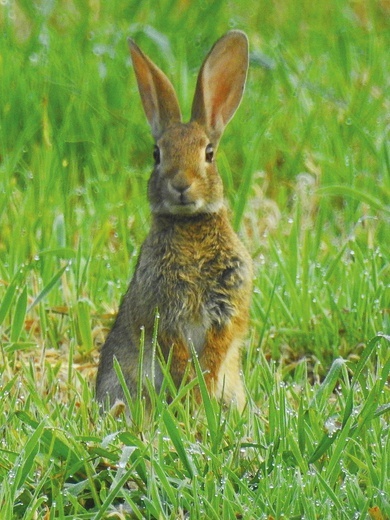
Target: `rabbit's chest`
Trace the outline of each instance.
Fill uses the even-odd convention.
[[[162,269],[162,275],[160,279],[162,292],[162,299],[167,305],[167,311],[171,314],[170,319],[185,321],[195,344],[199,338],[204,336],[205,330],[212,325],[222,327],[231,319],[236,309],[239,296],[245,283],[247,269],[243,260],[236,256],[222,258],[218,256],[208,258],[204,256],[198,258],[194,252],[191,261],[187,257],[182,261],[176,257],[175,261],[166,264]]]
[[[138,295],[137,305],[140,309],[140,315],[153,316],[157,307],[160,315],[160,326],[173,331],[181,331],[195,343],[201,345],[208,330],[212,327],[222,328],[227,325],[246,303],[246,296],[250,291],[251,269],[251,260],[239,241],[229,228],[222,233],[223,227],[216,222],[208,221],[200,224],[200,229],[191,227],[176,230],[170,228],[166,231],[157,230],[151,233],[144,244],[136,274],[133,293]]]

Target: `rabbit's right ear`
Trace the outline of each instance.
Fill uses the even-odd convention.
[[[199,73],[192,109],[191,121],[196,121],[204,127],[213,145],[217,145],[225,127],[234,114],[240,103],[245,85],[249,61],[247,36],[242,31],[232,30],[227,33],[216,42],[206,58]]]
[[[181,113],[177,98],[173,87],[171,83],[164,73],[142,52],[132,39],[128,39],[129,46],[134,69],[142,102],[146,116],[150,125],[153,137],[157,140],[162,134],[169,124],[181,121]]]

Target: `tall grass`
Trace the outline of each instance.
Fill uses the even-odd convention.
[[[386,1],[268,2],[247,3],[163,1],[155,2],[81,0],[27,1],[4,1],[0,7],[0,481],[0,518],[222,518],[389,519],[389,376],[390,184],[388,47],[389,43],[389,9]],[[171,405],[150,389],[153,406],[147,429],[143,400],[134,402],[132,424],[124,416],[100,415],[92,393],[98,351],[135,266],[138,251],[150,223],[145,189],[151,165],[152,142],[140,101],[125,42],[130,34],[167,73],[177,89],[185,114],[189,114],[197,71],[206,52],[218,36],[234,26],[247,31],[251,46],[251,66],[244,100],[222,139],[218,161],[234,223],[252,253],[256,268],[251,327],[242,362],[249,402],[242,417],[210,400],[198,370],[204,405],[195,410],[188,390],[194,383],[184,383]]]

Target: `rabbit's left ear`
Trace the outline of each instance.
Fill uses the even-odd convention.
[[[153,137],[157,140],[168,126],[173,123],[181,121],[181,113],[178,101],[173,86],[166,76],[141,50],[132,39],[128,39],[129,46],[134,69],[142,102],[146,116],[150,125]]]
[[[245,85],[249,61],[248,52],[248,40],[246,35],[241,31],[234,30],[227,33],[215,43],[205,60],[199,73],[192,109],[191,121],[196,121],[204,127],[212,143],[216,146],[227,124],[234,114],[240,103]]]

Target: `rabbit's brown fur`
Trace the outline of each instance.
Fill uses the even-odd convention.
[[[152,214],[151,229],[142,247],[133,279],[123,300],[115,323],[102,349],[97,379],[97,398],[102,401],[108,396],[111,402],[124,396],[114,369],[114,356],[118,360],[132,396],[136,394],[141,328],[144,332],[143,378],[155,376],[153,383],[158,390],[162,383],[162,373],[158,363],[152,368],[153,353],[152,349],[156,310],[159,314],[157,342],[165,358],[171,355],[170,369],[174,382],[179,385],[191,359],[190,343],[194,346],[210,392],[228,403],[233,402],[242,410],[245,400],[240,371],[240,347],[247,331],[252,279],[252,263],[248,253],[231,227],[224,202],[222,182],[212,156],[217,147],[224,128],[234,113],[240,101],[245,82],[248,61],[247,38],[240,31],[231,31],[218,41],[207,56],[199,74],[190,123],[181,123],[180,109],[172,86],[167,78],[134,43],[129,43],[142,101],[156,144],[156,164],[148,184],[148,193]]]

